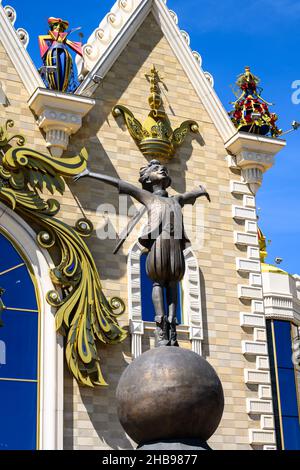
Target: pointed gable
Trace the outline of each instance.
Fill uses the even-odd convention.
[[[179,29],[177,15],[169,10],[163,0],[124,0],[116,3],[109,14],[103,19],[99,26],[90,37],[83,49],[84,53],[83,60],[78,64],[81,69],[81,77],[83,81],[76,93],[91,96],[99,81],[104,78],[115,62],[151,12],[170,47],[189,79],[197,95],[200,99],[222,137],[223,142],[227,142],[236,132],[233,125],[213,88],[213,80],[210,74],[201,69],[201,56],[196,52],[191,50],[189,46],[189,38],[187,33]],[[150,35],[146,32],[145,40],[151,41]]]

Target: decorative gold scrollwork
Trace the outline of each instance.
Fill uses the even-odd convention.
[[[51,278],[56,289],[47,293],[47,302],[56,309],[56,329],[66,337],[66,359],[70,370],[79,384],[93,387],[97,385],[107,385],[102,375],[97,344],[99,342],[114,344],[124,340],[127,334],[118,324],[117,317],[124,312],[125,306],[122,300],[117,298],[107,299],[104,295],[96,266],[91,253],[82,238],[92,235],[93,225],[89,220],[82,218],[77,221],[74,228],[54,217],[59,212],[60,206],[57,200],[53,199],[46,200],[42,197],[45,190],[53,194],[57,192],[64,194],[65,184],[63,177],[74,176],[85,169],[88,156],[84,148],[79,155],[57,159],[23,146],[25,139],[17,135],[17,148],[8,144],[14,138],[9,136],[7,130],[13,126],[13,121],[9,120],[4,127],[0,127],[0,198],[26,220],[32,222],[41,229],[37,234],[37,242],[42,248],[59,253],[60,261],[50,272]]]

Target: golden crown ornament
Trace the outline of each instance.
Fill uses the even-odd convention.
[[[126,125],[130,134],[137,144],[144,156],[159,159],[169,159],[174,157],[176,150],[184,141],[189,132],[197,133],[199,129],[197,122],[190,120],[184,121],[179,128],[173,130],[171,124],[167,115],[162,108],[162,101],[159,83],[161,79],[154,64],[149,75],[150,83],[150,95],[148,100],[151,110],[147,118],[143,124],[138,120],[128,108],[122,105],[118,105],[114,107],[112,112],[114,117],[116,118],[122,115]]]

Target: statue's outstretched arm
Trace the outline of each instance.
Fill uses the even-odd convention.
[[[134,198],[139,202],[146,206],[146,205],[150,203],[153,197],[151,193],[147,191],[120,179],[105,175],[91,172],[89,169],[85,169],[82,173],[74,177],[74,182],[83,177],[90,177],[101,181],[111,185],[117,187],[121,194],[126,194]]]
[[[85,169],[82,173],[79,174],[74,177],[74,181],[76,181],[83,177],[90,177],[99,180],[116,187],[119,187],[120,179],[109,176],[102,174],[95,173],[91,172],[90,171],[89,169]]]
[[[210,203],[210,197],[205,187],[201,186],[198,186],[200,187],[190,192],[187,192],[179,196],[179,199],[182,205],[191,204],[193,205],[199,197],[205,196],[208,200]]]

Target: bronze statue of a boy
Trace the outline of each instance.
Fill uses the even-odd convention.
[[[198,197],[205,196],[210,201],[207,191],[201,186],[193,191],[169,197],[167,190],[171,183],[167,168],[157,160],[153,160],[146,166],[141,168],[139,181],[142,185],[142,189],[117,178],[91,172],[87,169],[76,177],[75,180],[87,176],[103,181],[118,188],[120,193],[129,195],[145,206],[148,216],[148,222],[139,238],[139,243],[148,250],[146,265],[147,274],[153,283],[152,299],[155,311],[156,333],[157,346],[178,346],[176,328],[177,321],[176,314],[178,299],[178,284],[183,278],[185,271],[185,262],[183,252],[189,241],[184,231],[182,209],[185,204],[194,204]],[[164,301],[164,288],[166,289],[167,311],[165,313]]]

